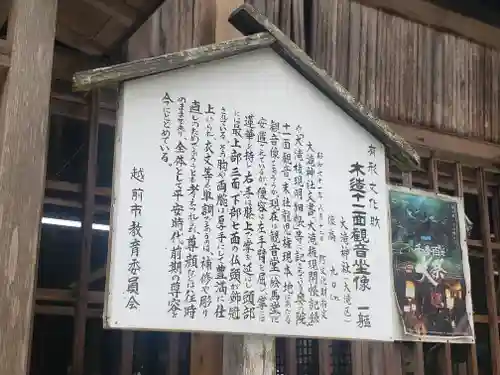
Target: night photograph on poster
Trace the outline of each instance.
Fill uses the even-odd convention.
[[[460,230],[465,227],[460,225],[458,201],[423,192],[391,189],[390,194],[391,226],[391,237],[393,257],[393,276],[397,303],[405,334],[424,336],[464,337],[473,335],[466,302],[467,286],[464,269]]]

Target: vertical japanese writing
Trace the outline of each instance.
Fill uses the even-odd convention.
[[[231,251],[229,279],[229,286],[231,290],[228,313],[229,319],[238,321],[241,317],[241,309],[240,304],[242,299],[241,292],[241,265],[240,256],[241,234],[242,202],[241,193],[241,182],[242,178],[241,169],[243,155],[242,154],[242,135],[241,116],[239,112],[235,112],[234,115],[230,148],[231,176],[231,185],[230,208],[229,212],[231,225],[230,236]]]
[[[139,294],[139,279],[141,267],[140,264],[140,258],[141,242],[143,238],[141,231],[142,230],[141,219],[143,212],[143,207],[144,191],[141,187],[145,180],[144,168],[133,167],[130,177],[134,184],[131,193],[131,200],[130,211],[132,218],[129,228],[130,242],[129,240],[130,260],[128,266],[128,280],[126,293],[128,297],[126,304],[126,308],[130,310],[136,310],[140,307]]]
[[[199,304],[202,314],[204,318],[208,317],[208,311],[213,302],[212,298],[213,262],[214,254],[211,243],[211,231],[212,233],[211,221],[215,215],[214,196],[211,183],[214,176],[214,147],[213,142],[214,136],[213,125],[213,121],[215,114],[213,105],[208,104],[204,113],[205,119],[205,126],[203,154],[203,173],[204,183],[202,191],[202,202],[201,215],[203,222],[203,241],[200,265],[196,264],[196,268],[201,267],[201,276],[200,280],[201,294]],[[190,109],[195,113],[192,118],[198,118],[202,112],[200,104]],[[194,219],[198,221],[198,213]],[[199,185],[195,186],[199,189]]]
[[[370,265],[366,258],[369,249],[370,239],[368,235],[369,228],[380,229],[380,221],[378,213],[378,187],[375,181],[378,174],[376,159],[376,148],[373,144],[368,146],[368,161],[367,170],[368,190],[364,182],[365,172],[361,173],[362,168],[355,172],[357,176],[356,189],[353,195],[362,199],[359,200],[365,200],[365,193],[368,200],[368,208],[364,202],[360,212],[365,214],[359,216],[359,230],[355,235],[357,240],[362,241],[364,245],[359,244],[356,250],[357,258],[355,262],[355,280],[357,290],[362,291],[371,290],[371,282],[370,278],[371,272],[369,269]],[[357,327],[362,328],[371,327],[371,314],[369,306],[359,305],[358,310]]]
[[[281,308],[281,276],[280,245],[281,240],[280,235],[279,219],[280,209],[279,196],[277,182],[278,173],[279,147],[279,140],[278,136],[280,124],[272,119],[270,125],[270,145],[269,154],[271,161],[270,188],[269,201],[269,217],[271,225],[270,232],[270,257],[269,262],[270,284],[271,294],[270,301],[269,316],[272,323],[280,323],[282,313]]]
[[[368,196],[369,194],[369,208],[371,212],[370,219],[370,227],[380,229],[380,220],[378,212],[379,208],[378,196],[379,194],[378,187],[373,177],[378,176],[377,166],[376,161],[376,148],[374,145],[370,145],[368,149],[368,155],[370,160],[368,165],[369,183]]]
[[[294,148],[294,163],[293,202],[293,216],[295,248],[295,260],[297,264],[297,280],[296,303],[296,325],[307,325],[306,302],[307,304],[304,281],[304,268],[305,258],[304,233],[305,225],[303,216],[304,212],[304,147],[304,135],[302,132],[302,128],[300,125],[296,127],[296,132]]]
[[[284,266],[284,281],[283,285],[284,299],[284,319],[288,325],[292,323],[292,298],[295,289],[293,276],[295,272],[292,250],[292,197],[291,193],[292,169],[292,155],[291,148],[292,136],[290,128],[291,127],[288,123],[284,123],[282,133],[282,156],[281,156],[283,183],[281,188],[282,198],[281,202],[282,222],[283,220],[282,229],[283,236],[282,245],[282,259]]]
[[[163,162],[168,163],[169,161],[170,146],[171,130],[172,121],[171,120],[171,106],[174,102],[167,91],[165,93],[162,99],[163,109],[163,124],[160,137],[161,141],[160,145],[161,159]]]
[[[219,131],[218,136],[221,141],[220,143],[219,156],[217,160],[217,180],[216,184],[217,196],[216,200],[217,214],[217,222],[216,226],[217,232],[217,261],[215,281],[216,283],[216,304],[215,317],[219,319],[224,319],[227,315],[226,301],[228,288],[227,285],[227,279],[226,266],[224,257],[227,237],[225,232],[228,225],[229,218],[228,213],[228,187],[226,181],[228,171],[227,150],[226,144],[227,140],[227,130],[228,116],[226,108],[222,107],[219,122]]]
[[[244,189],[243,198],[244,196],[244,208],[243,212],[244,222],[244,227],[243,231],[245,237],[243,245],[244,262],[243,265],[244,285],[243,298],[243,320],[256,320],[256,295],[253,283],[253,277],[255,273],[253,261],[253,255],[255,251],[253,236],[255,230],[254,225],[255,216],[254,203],[254,194],[253,184],[255,177],[253,174],[253,166],[255,157],[253,148],[256,135],[255,130],[255,116],[251,114],[245,116],[244,131],[244,137],[247,141],[246,147],[244,153],[244,158],[247,171],[243,179]]]
[[[200,189],[199,184],[197,184],[197,166],[199,137],[200,117],[200,103],[194,100],[189,106],[189,112],[191,119],[190,147],[189,170],[189,181],[187,193],[189,204],[187,208],[188,214],[188,234],[186,252],[184,264],[187,274],[187,282],[184,294],[184,317],[195,318],[198,304],[195,278],[198,265],[198,231],[196,226],[197,222],[197,204],[196,199]]]
[[[319,283],[320,273],[318,261],[318,240],[317,236],[318,224],[317,192],[316,157],[316,153],[311,142],[307,142],[306,150],[305,183],[305,192],[307,196],[307,255],[308,277],[309,307],[309,311],[308,324],[312,326],[320,322],[320,297]]]
[[[257,141],[259,149],[258,158],[258,185],[257,196],[258,218],[258,230],[257,251],[259,266],[258,280],[259,294],[257,302],[257,306],[259,311],[259,322],[266,322],[266,309],[268,305],[267,284],[268,284],[266,268],[267,254],[267,234],[265,225],[268,202],[266,167],[267,126],[267,120],[261,117],[258,122],[258,126]]]
[[[341,263],[341,271],[343,278],[343,285],[344,319],[345,322],[350,322],[352,319],[352,314],[351,307],[352,303],[351,284],[351,269],[349,261],[350,253],[350,246],[349,229],[347,225],[347,222],[344,216],[341,216],[340,221],[340,248],[342,260]],[[333,299],[333,293],[330,299]]]
[[[325,243],[325,227],[323,199],[324,197],[323,185],[324,185],[323,175],[324,157],[323,153],[318,151],[316,155],[316,179],[318,222],[319,236],[319,245]],[[327,256],[323,253],[319,253],[318,255],[320,278],[319,283],[320,305],[320,314],[322,320],[328,320],[328,295],[329,297],[328,288],[327,263]],[[332,289],[336,289],[336,283],[332,285]],[[335,269],[335,265],[331,266]]]
[[[349,172],[350,176],[349,187],[353,201],[352,206],[352,231],[353,249],[355,253],[355,259],[353,265],[354,283],[356,291],[361,292],[368,292],[371,288],[370,274],[371,275],[370,265],[367,258],[369,253],[370,239],[368,235],[367,226],[366,187],[366,178],[365,165],[356,162],[351,164]],[[365,306],[359,306],[359,311],[358,318],[369,314],[369,308]],[[357,324],[360,328],[365,327],[365,320],[358,320]]]
[[[187,163],[185,158],[187,150],[184,137],[185,129],[185,106],[187,101],[185,97],[181,97],[176,101],[178,102],[177,119],[177,142],[174,148],[175,158],[173,162],[175,178],[173,194],[172,193],[173,203],[171,210],[172,214],[171,227],[172,232],[171,237],[170,258],[169,273],[171,276],[171,281],[169,295],[168,310],[172,318],[177,318],[182,309],[181,304],[181,299],[182,289],[181,284],[182,268],[182,250],[184,243],[184,222],[185,208],[183,203],[184,191],[184,170]]]

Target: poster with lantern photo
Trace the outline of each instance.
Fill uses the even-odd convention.
[[[437,337],[450,338],[473,338],[474,334],[472,323],[472,305],[470,295],[470,272],[467,253],[466,224],[462,201],[455,197],[450,197],[419,190],[392,186],[389,194],[391,218],[391,237],[393,264],[393,279],[397,306],[405,335],[417,336],[424,341],[428,338]]]

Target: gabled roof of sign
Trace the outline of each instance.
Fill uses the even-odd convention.
[[[327,72],[319,68],[309,56],[295,44],[279,29],[265,17],[248,4],[244,4],[233,11],[229,18],[230,23],[246,36],[242,38],[145,59],[138,60],[112,66],[76,73],[73,79],[73,86],[75,91],[85,91],[126,81],[215,60],[266,47],[271,48],[318,89],[370,133],[383,143],[387,148],[389,157],[403,170],[411,170],[419,167],[420,159],[415,149],[400,136],[393,131],[388,124],[374,116],[365,106],[361,104],[341,85],[330,77]]]

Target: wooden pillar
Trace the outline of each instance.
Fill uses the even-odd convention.
[[[92,241],[92,228],[94,213],[97,164],[98,135],[99,127],[99,90],[90,93],[89,104],[90,113],[89,117],[88,132],[86,143],[87,155],[87,161],[84,185],[83,212],[81,235],[80,265],[77,298],[75,308],[71,375],[84,375],[85,335],[87,318],[88,294]]]
[[[12,45],[11,62],[3,90],[0,111],[0,266],[0,374],[27,375],[32,330],[33,298],[36,270],[40,223],[44,193],[48,129],[48,117],[57,6],[57,0],[13,0],[9,21],[8,40]]]
[[[490,226],[488,210],[488,203],[486,179],[486,173],[483,168],[477,170],[478,191],[479,197],[480,220],[482,237],[483,249],[485,255],[484,260],[485,281],[488,312],[488,319],[491,359],[492,365],[492,375],[500,375],[500,348],[497,306],[495,290],[494,269],[494,264],[490,233]]]
[[[269,336],[247,335],[224,335],[223,340],[223,368],[222,375],[276,375],[276,367],[275,342],[274,338]]]

